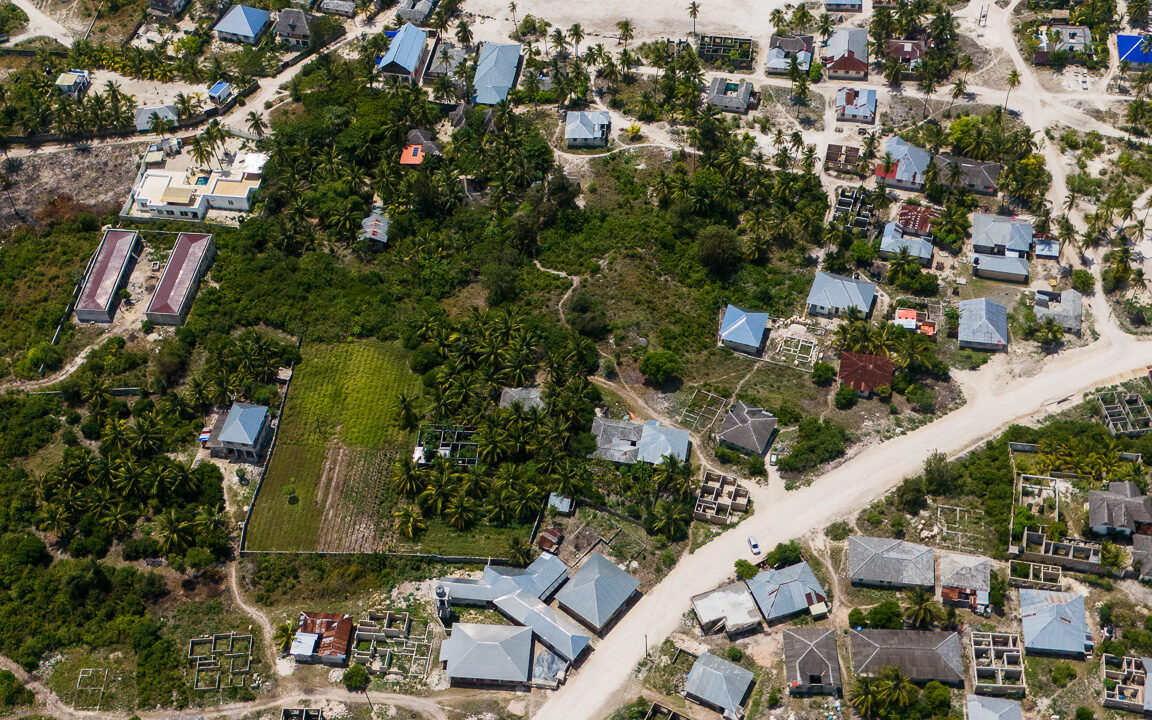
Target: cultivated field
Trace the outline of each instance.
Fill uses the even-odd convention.
[[[411,434],[400,429],[397,399],[401,392],[419,393],[420,379],[408,370],[405,351],[395,343],[366,342],[305,345],[289,390],[276,446],[254,509],[246,541],[246,550],[372,552],[384,549],[386,539],[380,520],[379,498],[391,459],[410,450]]]

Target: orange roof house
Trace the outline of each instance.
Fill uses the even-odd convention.
[[[290,652],[298,663],[318,663],[330,665],[342,665],[346,663],[351,648],[354,628],[351,616],[346,614],[333,614],[306,612],[301,612]]]
[[[441,146],[433,140],[432,132],[420,129],[415,129],[408,132],[406,144],[401,154],[400,165],[412,166],[421,165],[426,157],[441,154]]]
[[[839,378],[842,384],[850,387],[859,393],[867,395],[873,392],[878,386],[891,384],[894,370],[892,362],[887,357],[846,351],[841,353],[841,361],[839,373]]]
[[[934,340],[936,335],[936,322],[928,319],[927,313],[922,312],[909,308],[897,308],[893,323],[906,329],[925,335]]]

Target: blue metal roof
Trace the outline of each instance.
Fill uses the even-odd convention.
[[[232,404],[219,436],[220,441],[254,446],[263,426],[268,410],[266,406],[255,405],[246,403],[237,402]]]
[[[427,37],[427,33],[411,23],[405,23],[392,39],[386,52],[379,60],[376,67],[377,71],[382,70],[393,73],[397,73],[402,70],[410,75],[416,74]]]
[[[507,44],[483,43],[480,49],[474,79],[475,94],[472,100],[478,104],[494,105],[506,99],[509,91],[514,84],[519,65],[521,50],[521,44]]]
[[[1023,636],[1026,650],[1076,654],[1083,654],[1091,638],[1087,623],[1084,596],[1070,593],[1025,589],[1020,589],[1020,596]]]
[[[806,562],[802,562],[779,570],[771,569],[760,573],[746,582],[764,618],[769,622],[806,611],[811,607],[826,601],[826,594],[822,586]]]
[[[732,305],[727,305],[720,327],[720,336],[722,340],[752,347],[757,347],[761,345],[769,316],[767,313],[757,313],[749,312]]]
[[[933,245],[925,239],[905,236],[903,229],[898,223],[893,221],[885,225],[879,249],[883,253],[897,254],[903,248],[907,248],[912,257],[931,260],[933,253]]]
[[[244,37],[256,38],[271,19],[271,14],[267,11],[242,5],[233,5],[217,24],[214,30]]]
[[[1119,59],[1121,61],[1127,60],[1131,63],[1140,64],[1152,64],[1152,53],[1144,52],[1142,48],[1144,37],[1140,35],[1117,35],[1117,44]]]
[[[690,433],[686,430],[662,426],[656,421],[650,420],[642,428],[640,439],[637,445],[637,457],[639,461],[658,464],[667,456],[673,456],[682,461],[688,461],[690,438]]]

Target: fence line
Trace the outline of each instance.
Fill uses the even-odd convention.
[[[290,365],[291,372],[283,392],[277,416],[277,422],[272,439],[267,450],[261,467],[260,474],[253,497],[249,505],[241,531],[239,550],[241,557],[246,553],[245,547],[247,531],[253,510],[256,504],[270,460],[278,437],[280,426],[283,420],[283,413],[290,386],[294,376],[294,361]],[[298,350],[302,341],[298,339]]]
[[[325,556],[349,557],[354,556],[377,556],[400,559],[413,559],[462,564],[493,564],[512,565],[508,558],[467,556],[452,556],[424,553],[375,552],[369,553],[354,551],[306,551],[284,550],[241,550],[239,554],[243,557],[251,557],[263,555]]]

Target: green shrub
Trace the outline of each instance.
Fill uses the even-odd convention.
[[[825,528],[825,534],[831,541],[840,542],[846,540],[851,534],[852,530],[850,525],[844,521],[838,521]]]
[[[1065,687],[1076,678],[1076,670],[1072,665],[1066,662],[1059,662],[1054,665],[1051,670],[1050,677],[1053,683],[1060,687]]]
[[[818,360],[813,366],[811,377],[813,383],[819,386],[829,386],[836,376],[836,370],[829,364]]]
[[[742,580],[747,580],[756,576],[759,571],[754,565],[745,559],[742,558],[735,561],[735,569],[737,577]]]
[[[725,655],[729,661],[738,662],[744,658],[744,651],[736,645],[731,645],[725,650]]]
[[[367,670],[363,665],[354,663],[343,673],[342,682],[349,691],[355,692],[367,690],[370,680]]]
[[[846,410],[855,406],[859,398],[857,391],[846,385],[842,385],[837,391],[834,398],[834,403],[837,409]]]
[[[640,363],[640,372],[649,380],[657,385],[661,385],[681,371],[681,363],[679,357],[669,350],[659,349],[647,351]]]
[[[1085,269],[1077,269],[1072,271],[1072,287],[1079,292],[1083,294],[1091,294],[1094,290],[1095,285],[1093,277],[1089,271]]]

